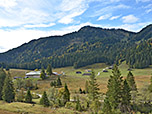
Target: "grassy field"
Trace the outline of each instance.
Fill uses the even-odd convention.
[[[67,83],[69,89],[72,97],[74,93],[78,93],[78,91],[80,87],[83,89],[85,88],[85,84],[86,80],[89,80],[89,76],[82,76],[82,74],[86,72],[87,69],[93,69],[95,73],[97,77],[97,81],[99,85],[100,91],[101,92],[105,93],[107,89],[107,84],[109,77],[112,73],[112,69],[108,69],[108,72],[102,72],[102,70],[108,66],[103,63],[100,63],[96,64],[85,67],[78,69],[74,69],[73,67],[57,68],[52,70],[55,72],[65,72],[65,76],[61,76],[62,84]],[[2,101],[0,101],[0,114],[5,114],[24,113],[28,112],[31,114],[35,113],[36,114],[51,114],[49,113],[56,114],[76,114],[76,112],[75,111],[63,108],[55,109],[56,110],[49,108],[45,108],[37,104],[34,106],[30,105],[32,104],[22,103],[16,102],[8,104],[9,103],[5,103]],[[135,79],[138,89],[140,89],[149,84],[150,83],[150,79],[152,72],[152,68],[147,68],[143,69],[132,69],[132,72],[135,77]],[[41,81],[43,80],[38,81],[38,85],[39,89],[37,90],[33,90],[32,92],[43,94],[43,91],[47,91],[50,87],[50,82],[57,79],[57,76],[50,76],[47,80]],[[25,72],[29,72],[28,70],[24,70],[12,69],[10,70],[12,77],[17,76],[23,77],[25,76]],[[124,63],[119,66],[120,71],[123,77],[126,78],[128,71],[128,66]],[[34,99],[33,101],[37,103],[39,103],[39,99]],[[83,73],[81,74],[76,74],[76,71],[80,71]],[[97,76],[98,72],[100,72],[100,75],[98,75]]]

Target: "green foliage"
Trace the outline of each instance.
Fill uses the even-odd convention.
[[[46,92],[44,90],[44,92],[41,99],[40,100],[40,104],[44,106],[45,107],[49,107],[50,105],[50,103],[47,96]]]
[[[104,100],[104,105],[102,111],[103,109],[104,114],[112,114],[112,108],[110,104],[108,98],[107,100],[107,96]]]
[[[2,99],[5,101],[10,103],[10,102],[14,101],[15,97],[15,94],[12,80],[10,74],[9,72],[5,79],[2,93],[3,94]]]
[[[4,68],[0,68],[0,100],[2,100],[2,92],[4,84],[4,81],[6,77],[6,74],[4,70],[2,69]]]
[[[137,91],[137,88],[135,82],[134,77],[131,71],[130,70],[127,76],[127,83],[128,83],[131,90],[133,91]]]
[[[47,74],[50,75],[52,74],[52,66],[49,64],[46,71]]]
[[[32,96],[30,90],[28,90],[25,97],[25,102],[28,103],[32,103]]]
[[[117,66],[115,64],[114,67],[112,71],[112,74],[114,75],[111,75],[109,80],[108,81],[107,89],[108,88],[106,95],[106,96],[112,108],[113,109],[117,109],[122,100],[121,97],[122,99],[122,93],[123,95],[122,90],[122,80],[123,82],[121,74]]]
[[[40,77],[42,80],[46,79],[46,76],[44,68],[42,68],[41,72]]]
[[[79,98],[77,95],[76,107],[76,110],[81,111],[82,111],[82,109]]]
[[[152,52],[152,48],[151,44],[148,40],[151,38],[152,34],[151,29],[152,25],[148,25],[150,26],[145,27],[141,32],[137,33],[127,31],[120,29],[106,29],[98,28],[87,26],[82,28],[77,32],[76,32],[61,36],[54,36],[36,40],[32,40],[32,41],[17,48],[9,51],[5,53],[0,54],[0,66],[14,68],[30,69],[41,68],[43,65],[45,69],[48,66],[46,65],[51,64],[54,68],[58,67],[69,66],[73,66],[77,68],[95,63],[104,62],[109,64],[113,64],[115,60],[117,63],[126,60],[128,65],[132,66],[130,67],[141,68],[148,67],[151,63],[152,59],[151,56]],[[9,64],[4,64],[5,61]],[[136,44],[138,40],[139,44]],[[150,43],[147,44],[147,41]],[[146,40],[146,42],[143,41]]]
[[[98,99],[99,95],[99,90],[98,85],[96,80],[94,71],[92,71],[92,73],[90,77],[89,84],[89,91],[88,96],[91,101],[93,101],[97,99]]]
[[[124,80],[122,92],[122,99],[120,108],[121,112],[126,113],[130,113],[131,111],[131,96],[130,92],[131,90],[126,80]]]
[[[62,85],[62,83],[60,77],[58,75],[58,78],[56,82],[56,86],[59,87],[63,86]]]

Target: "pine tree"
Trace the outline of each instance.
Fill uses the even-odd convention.
[[[46,92],[44,90],[44,92],[41,99],[40,100],[40,104],[44,106],[45,107],[49,107],[50,105],[50,103],[47,96]]]
[[[89,86],[88,81],[86,81],[85,86],[85,92],[88,93],[88,88]]]
[[[79,97],[77,97],[76,106],[76,110],[81,111],[82,111],[82,108],[80,102]]]
[[[10,102],[14,101],[15,97],[15,94],[12,80],[10,74],[9,72],[5,79],[2,93],[3,93],[2,99],[5,101],[10,103]]]
[[[127,83],[128,83],[131,90],[132,91],[137,91],[137,88],[135,82],[134,77],[131,71],[130,70],[127,76]]]
[[[32,96],[29,89],[28,89],[27,93],[25,97],[25,102],[28,103],[32,103]]]
[[[67,84],[65,83],[64,89],[65,93],[64,98],[66,99],[66,103],[68,101],[70,101],[70,94]]]
[[[6,78],[6,74],[4,70],[2,69],[4,68],[0,68],[0,100],[2,100],[2,92],[4,84],[5,78]]]
[[[123,113],[131,112],[130,111],[131,101],[131,95],[130,91],[131,91],[129,86],[126,80],[124,80],[122,92],[122,100],[120,108]]]
[[[62,83],[60,77],[58,75],[58,78],[56,82],[57,87],[61,87],[62,85]]]
[[[121,102],[122,98],[122,80],[123,82],[121,74],[117,66],[115,64],[112,72],[113,75],[111,75],[108,81],[108,85],[107,86],[108,90],[107,91],[106,96],[112,108],[113,110],[114,108],[114,110],[118,108],[118,106]]]
[[[90,76],[89,85],[89,92],[88,96],[91,101],[93,101],[97,99],[98,99],[99,91],[98,93],[99,90],[98,85],[96,80],[94,71],[92,71],[92,75]]]
[[[45,71],[43,67],[40,75],[40,77],[42,80],[46,79]]]
[[[52,74],[52,66],[49,64],[46,71],[47,74],[50,75]]]
[[[104,100],[104,105],[102,111],[103,109],[104,114],[112,114],[112,108],[110,104],[108,98],[107,100],[107,96]]]

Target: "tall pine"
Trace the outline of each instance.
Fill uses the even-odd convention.
[[[64,90],[65,92],[65,96],[64,96],[66,100],[66,101],[70,101],[70,94],[67,84],[65,83]]]
[[[10,73],[9,72],[5,79],[2,93],[3,94],[2,99],[5,101],[10,103],[10,102],[14,101],[15,97],[15,93],[14,89],[13,84]]]
[[[129,113],[131,110],[131,93],[130,92],[131,90],[126,80],[124,80],[122,92],[122,100],[120,108],[121,112],[125,113]]]
[[[98,85],[96,80],[94,71],[92,71],[92,73],[90,77],[89,84],[88,92],[88,96],[91,101],[93,101],[97,99],[98,99],[99,94],[99,90]]]
[[[47,74],[50,75],[52,74],[52,66],[49,64],[46,71]]]
[[[2,69],[4,68],[0,68],[0,100],[2,100],[2,92],[4,84],[4,81],[6,77],[6,74],[4,70]]]
[[[100,106],[101,106],[98,97],[99,99],[99,90],[96,78],[95,79],[95,74],[93,70],[92,69],[92,74],[91,74],[89,82],[88,97],[90,101],[90,106],[92,113],[98,113]]]
[[[131,71],[129,71],[129,72],[126,79],[127,79],[127,83],[128,83],[131,90],[132,91],[137,91],[137,89],[134,77]]]
[[[46,92],[44,90],[44,92],[41,99],[40,100],[40,104],[44,106],[45,107],[49,107],[50,105],[50,103],[47,96]]]
[[[106,95],[106,96],[110,104],[110,105],[113,110],[117,109],[122,100],[122,82],[123,82],[121,74],[117,66],[115,64],[114,67],[112,71],[112,75],[111,75],[109,80],[108,81],[107,89],[108,88]]]

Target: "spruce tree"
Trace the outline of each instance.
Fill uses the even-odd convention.
[[[102,110],[104,114],[112,114],[112,108],[110,104],[108,98],[107,100],[107,96],[104,100],[104,105]]]
[[[50,75],[52,74],[52,66],[49,64],[46,71],[47,74]]]
[[[2,100],[2,92],[4,84],[5,78],[6,78],[6,74],[4,70],[2,69],[4,68],[0,68],[0,100]]]
[[[25,97],[25,102],[28,103],[32,103],[32,96],[30,90],[28,88],[28,90]]]
[[[129,86],[126,80],[124,80],[122,92],[122,100],[120,108],[123,113],[126,113],[130,112],[131,102],[131,95],[130,91],[131,91]]]
[[[57,87],[61,87],[62,85],[62,83],[60,77],[58,75],[58,78],[56,82]]]
[[[70,94],[67,84],[65,83],[64,89],[65,93],[64,98],[66,99],[66,103],[68,101],[70,101]]]
[[[45,71],[43,67],[41,71],[40,77],[42,80],[46,79]]]
[[[5,79],[2,93],[3,94],[2,99],[5,101],[10,103],[10,102],[14,101],[15,97],[15,94],[13,84],[10,73],[9,72]]]
[[[113,75],[111,75],[108,81],[108,85],[107,86],[108,90],[107,91],[106,96],[112,108],[113,109],[115,109],[113,110],[117,109],[119,104],[121,103],[122,99],[122,80],[123,82],[121,74],[117,66],[115,64],[112,72]]]
[[[89,84],[89,91],[88,96],[91,101],[93,101],[97,99],[98,99],[99,94],[99,90],[98,85],[96,80],[94,71],[92,71],[92,73],[90,77]]]
[[[127,83],[128,83],[131,90],[132,91],[137,91],[137,88],[135,82],[134,77],[131,71],[129,71],[129,72],[126,79],[127,79]]]
[[[44,92],[41,99],[40,100],[40,104],[44,106],[45,107],[49,107],[50,105],[50,103],[47,96],[46,92],[44,90]]]

